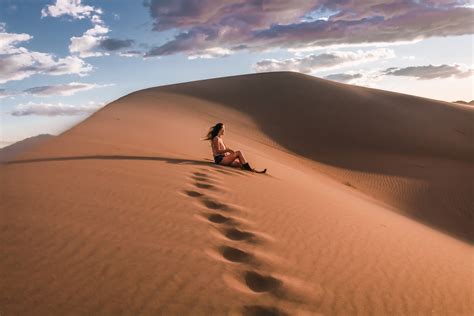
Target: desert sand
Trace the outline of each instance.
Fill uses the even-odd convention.
[[[2,148],[0,148],[0,163],[6,162],[12,160],[17,156],[32,149],[37,146],[55,136],[48,134],[42,134],[27,138],[9,145]]]
[[[0,166],[1,185],[0,260],[0,315],[473,315],[473,214],[472,203],[474,107],[338,83],[290,72],[275,72],[212,79],[139,90],[112,102],[81,123]],[[200,140],[217,121],[226,124],[225,143],[234,150],[241,150],[255,168],[268,168],[268,174],[262,175],[212,164],[210,144]]]

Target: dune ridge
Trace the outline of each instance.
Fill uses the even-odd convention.
[[[294,73],[282,72],[229,77],[144,89],[119,98],[69,130],[0,167],[2,186],[0,236],[0,279],[0,312],[7,314],[194,315],[382,315],[471,315],[474,311],[472,295],[472,253],[470,180],[472,175],[472,110],[460,105],[341,84]],[[200,141],[207,127],[221,120],[227,125],[226,144],[245,153],[254,166],[269,168],[269,175],[259,175],[211,164],[209,143]]]
[[[471,162],[474,157],[473,130],[474,113],[473,109],[419,97],[337,83],[297,73],[283,72],[200,81],[154,88],[142,92],[168,92],[211,101],[237,109],[248,114],[271,139],[292,152],[324,164],[320,169],[343,181],[350,183],[366,193],[393,205],[407,214],[454,235],[472,242],[474,237],[471,193],[474,170]],[[402,182],[404,189],[397,188]]]

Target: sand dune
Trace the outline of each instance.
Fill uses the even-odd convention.
[[[320,168],[369,194],[396,206],[401,211],[436,227],[471,241],[474,236],[471,197],[473,169],[472,160],[474,156],[473,131],[474,111],[469,108],[422,98],[379,90],[357,87],[328,81],[295,73],[272,73],[266,81],[258,76],[239,76],[222,80],[212,80],[195,82],[184,85],[175,85],[148,90],[168,92],[185,95],[226,105],[249,115],[266,134],[285,148],[300,155],[333,167],[324,166]]]
[[[468,101],[459,100],[457,101],[452,102],[455,103],[467,105],[474,105],[474,100]]]
[[[383,315],[468,315],[474,313],[472,286],[472,189],[472,118],[474,110],[464,106],[405,95],[335,83],[295,73],[282,72],[221,78],[140,90],[116,100],[71,129],[0,167],[2,188],[0,312],[8,314],[187,315]],[[269,175],[259,175],[211,164],[210,144],[200,141],[209,126],[220,120],[227,125],[226,144],[245,153],[255,167],[268,167]]]
[[[37,146],[50,139],[54,135],[46,134],[41,134],[36,136],[30,137],[9,145],[0,149],[0,163],[5,162],[12,160],[17,156]]]

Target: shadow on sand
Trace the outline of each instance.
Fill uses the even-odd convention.
[[[235,167],[227,166],[216,165],[212,160],[208,159],[201,160],[187,159],[171,158],[167,157],[145,156],[114,155],[91,155],[87,156],[74,156],[56,157],[40,158],[17,160],[13,160],[2,163],[5,165],[32,163],[56,161],[81,160],[136,160],[155,161],[159,161],[168,163],[173,164],[186,164],[211,167],[220,171],[227,174],[237,174],[246,175],[244,171],[239,169]]]

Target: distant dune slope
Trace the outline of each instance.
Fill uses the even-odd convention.
[[[47,134],[41,134],[36,136],[27,138],[7,146],[0,149],[0,163],[8,161],[13,159],[17,156],[41,144],[45,141],[55,136]]]

